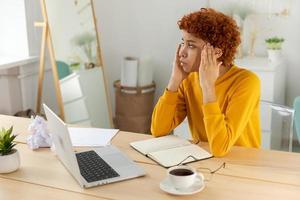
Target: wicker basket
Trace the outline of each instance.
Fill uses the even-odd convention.
[[[123,131],[137,132],[140,133],[150,133],[151,121],[151,117],[153,109],[154,96],[156,87],[154,82],[150,85],[142,87],[125,87],[120,85],[120,80],[114,82],[115,93],[116,97],[115,99],[116,103],[116,111],[115,124],[117,128]]]

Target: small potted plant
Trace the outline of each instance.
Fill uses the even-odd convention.
[[[20,164],[20,159],[19,152],[13,147],[17,144],[13,142],[16,136],[12,134],[13,128],[14,127],[10,127],[10,128],[6,130],[3,127],[0,131],[0,173],[9,173],[15,171],[19,168]]]
[[[267,47],[268,53],[268,57],[271,62],[276,62],[280,59],[281,55],[281,48],[284,41],[284,39],[282,38],[276,37],[272,37],[265,40]]]
[[[93,68],[94,67],[94,63],[96,60],[95,53],[96,55],[96,35],[92,32],[83,32],[83,33],[76,35],[71,39],[71,43],[76,46],[79,47],[84,54],[85,56],[85,58],[82,57],[80,58],[85,60],[84,65],[85,69]]]

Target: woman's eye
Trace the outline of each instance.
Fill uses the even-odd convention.
[[[189,48],[194,48],[196,46],[193,45],[189,45]]]

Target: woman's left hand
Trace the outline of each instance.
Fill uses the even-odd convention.
[[[202,89],[203,97],[203,103],[215,102],[217,99],[215,89],[215,83],[217,79],[219,76],[220,66],[222,65],[222,61],[218,63],[217,58],[217,57],[213,48],[210,44],[206,44],[201,53],[201,60],[199,69],[199,73],[200,85]]]
[[[220,66],[222,65],[222,62],[218,62],[217,59],[217,57],[214,50],[212,46],[208,43],[209,44],[206,44],[201,53],[201,60],[199,70],[200,84],[203,90],[204,89],[209,89],[213,87],[214,88],[215,87],[215,83],[219,75]]]

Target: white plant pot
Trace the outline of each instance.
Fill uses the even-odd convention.
[[[282,56],[280,48],[279,50],[276,50],[268,49],[268,59],[272,62],[276,63],[280,62]]]
[[[13,149],[13,153],[10,153],[12,154],[1,156],[0,154],[0,173],[9,173],[17,170],[20,166],[20,159],[19,152],[15,149]]]

